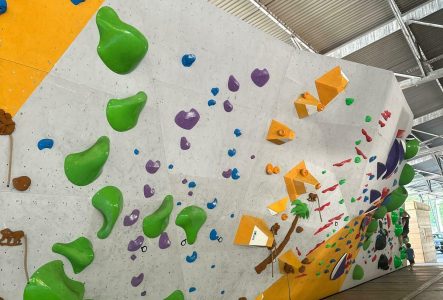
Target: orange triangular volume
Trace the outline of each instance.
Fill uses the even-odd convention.
[[[267,140],[276,144],[279,145],[283,144],[294,139],[295,137],[295,132],[289,128],[289,127],[275,120],[272,120],[267,134]]]
[[[289,197],[292,202],[297,199],[299,195],[307,193],[309,189],[306,185],[314,186],[316,190],[320,188],[320,184],[318,180],[313,176],[310,173],[307,169],[304,160],[296,166],[287,173],[285,174],[284,179]]]
[[[269,229],[265,221],[259,218],[247,215],[243,215],[240,221],[236,234],[234,241],[234,244],[238,245],[251,246],[255,246],[272,247],[274,241],[274,237],[272,233]]]
[[[274,202],[267,206],[267,207],[269,211],[272,215],[275,215],[282,212],[286,210],[289,198],[287,197],[286,197]]]
[[[287,264],[293,268],[295,274],[296,273],[297,273],[302,264],[298,257],[296,256],[292,250],[288,250],[288,251],[281,255],[278,259],[278,264],[280,273],[285,274],[284,265]]]
[[[323,105],[314,97],[310,94],[310,93],[306,92],[305,93],[301,95],[298,99],[294,101],[294,105],[298,116],[301,119],[313,114],[314,113],[323,110]]]
[[[346,86],[348,82],[346,75],[342,72],[340,67],[337,66],[316,80],[315,82],[319,98],[321,103],[325,106],[329,104],[339,93],[343,91]]]

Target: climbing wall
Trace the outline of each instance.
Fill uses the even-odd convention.
[[[405,141],[411,129],[413,116],[392,72],[296,50],[228,15],[202,0],[178,1],[171,0],[129,1],[106,0],[91,18],[63,55],[37,87],[29,97],[2,107],[13,115],[16,131],[0,136],[1,157],[0,227],[25,232],[20,245],[0,245],[0,297],[7,299],[50,299],[126,299],[318,299],[393,271],[404,264],[398,210],[408,195],[403,187],[414,175],[404,160],[417,152],[417,141]],[[12,178],[23,177],[7,188],[9,136],[13,137]],[[64,22],[55,12],[47,17],[45,24],[53,29]],[[27,285],[23,267],[23,257],[26,244],[30,280]],[[73,14],[89,1],[75,5],[66,0]],[[0,19],[13,10],[13,1]],[[18,89],[27,79],[16,82]]]

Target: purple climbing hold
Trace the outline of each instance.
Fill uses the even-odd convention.
[[[144,237],[143,236],[139,236],[134,240],[130,240],[127,250],[132,252],[136,251],[142,247],[144,241]]]
[[[141,296],[146,296],[147,292],[146,291],[142,291],[144,292],[141,292]]]
[[[382,179],[384,179],[388,178],[394,171],[398,164],[400,156],[400,148],[402,147],[396,139],[395,139],[393,143],[389,152],[388,157],[386,161],[386,172]]]
[[[125,216],[123,223],[124,226],[130,226],[136,223],[139,217],[140,211],[138,209],[134,209],[130,215]]]
[[[137,257],[137,256],[133,254],[133,256],[132,254],[130,258],[132,258],[130,259],[134,261]]]
[[[226,170],[228,171],[223,171],[222,174],[223,177],[226,178],[230,178],[232,173],[232,170],[230,169]]]
[[[225,100],[223,104],[224,110],[227,112],[231,112],[233,110],[233,106],[230,102],[229,100]]]
[[[149,198],[153,196],[155,193],[155,189],[150,187],[147,183],[144,187],[144,194],[145,198]]]
[[[188,112],[184,111],[183,110],[178,113],[175,118],[175,123],[180,127],[187,130],[191,130],[198,122],[200,118],[198,111],[193,108]]]
[[[182,184],[186,184],[188,182],[186,178],[182,180]]]
[[[379,179],[386,171],[386,167],[383,163],[377,162],[377,179]]]
[[[131,285],[134,287],[138,287],[136,286],[140,285],[144,278],[144,273],[141,273],[137,276],[132,277],[131,281]]]
[[[236,78],[232,75],[229,76],[228,85],[228,89],[233,92],[237,92],[239,89],[240,85]]]
[[[254,83],[259,87],[263,87],[268,81],[270,78],[270,76],[268,71],[266,68],[262,69],[260,69],[256,68],[251,74],[251,78]]]
[[[159,248],[161,249],[165,249],[171,246],[171,242],[167,233],[165,232],[164,232],[160,235],[159,240]]]
[[[148,173],[153,174],[157,172],[161,165],[159,160],[155,161],[151,160],[149,160],[146,164],[145,168]]]
[[[189,141],[188,141],[186,137],[181,137],[180,143],[180,147],[182,150],[186,150],[190,149],[191,145]]]
[[[370,192],[370,203],[372,203],[381,197],[381,193],[377,190],[373,190],[373,188]]]

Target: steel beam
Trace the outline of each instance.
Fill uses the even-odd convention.
[[[414,20],[409,20],[405,23],[407,23],[407,25],[413,24],[417,24],[421,25],[426,26],[437,28],[443,29],[443,25],[431,23],[425,22]]]
[[[439,118],[443,116],[443,109],[439,109],[437,110],[420,117],[414,119],[413,122],[413,126],[416,126],[433,120]]]
[[[430,72],[426,77],[415,79],[410,79],[404,80],[399,83],[401,89],[407,89],[425,83],[435,80],[436,80],[443,77],[443,68]]]
[[[282,21],[275,15],[264,5],[258,0],[249,0],[249,2],[253,4],[256,7],[271,20],[288,34],[291,36],[291,40],[298,49],[301,46],[306,50],[313,53],[317,53],[317,51],[310,46],[299,36],[290,28]]]
[[[342,58],[347,56],[393,33],[400,30],[400,26],[395,18],[371,30],[348,42],[326,53],[327,56]],[[410,20],[420,20],[442,9],[443,9],[443,0],[431,0],[407,12],[402,16],[402,20],[406,22]]]

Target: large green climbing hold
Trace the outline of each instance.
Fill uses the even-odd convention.
[[[363,279],[364,275],[364,271],[362,267],[358,264],[356,264],[353,271],[352,278],[355,280],[359,280]]]
[[[185,298],[183,292],[181,290],[177,290],[172,293],[166,298],[163,300],[184,300]]]
[[[64,166],[65,173],[68,179],[74,184],[80,186],[84,186],[89,184],[99,177],[108,158],[110,149],[110,142],[108,137],[103,136],[98,139],[96,143],[88,149],[82,152],[69,154],[65,159]]]
[[[100,190],[93,196],[92,201],[92,205],[101,212],[104,218],[103,224],[101,228],[97,233],[98,238],[103,239],[107,238],[110,234],[122,210],[123,206],[123,196],[121,191],[117,187],[111,186],[106,186]]]
[[[382,204],[384,206],[387,208],[388,212],[391,212],[399,208],[406,200],[408,196],[408,192],[407,191],[403,186],[400,186],[385,198]]]
[[[161,235],[161,233],[165,231],[169,223],[170,215],[173,209],[173,195],[167,195],[158,209],[150,215],[145,217],[143,221],[143,231],[146,236],[150,238],[155,238]]]
[[[402,262],[401,258],[396,255],[394,257],[394,265],[396,269],[402,266],[403,263]]]
[[[144,57],[148,50],[148,41],[142,33],[132,26],[121,21],[116,12],[110,7],[104,6],[97,12],[96,21],[100,36],[100,40],[97,49],[98,55],[109,69],[118,74],[127,74],[134,70]]]
[[[84,293],[85,291],[84,284],[80,282],[72,280],[65,275],[62,261],[58,260],[52,261],[38,268],[31,277],[24,290],[23,300],[83,300]]]
[[[190,245],[194,244],[196,240],[198,232],[205,222],[207,217],[206,211],[197,206],[188,206],[183,209],[177,216],[175,221],[176,225],[182,227],[184,230],[186,235],[187,243]]]
[[[367,250],[369,247],[371,243],[371,238],[369,237],[367,237],[363,244],[363,250]]]
[[[367,235],[370,234],[374,233],[378,228],[378,224],[377,220],[372,220],[369,224],[367,228],[366,233]]]
[[[419,142],[417,139],[413,139],[413,140],[406,141],[406,150],[404,156],[405,159],[409,159],[415,157],[418,152],[420,147]]]
[[[391,214],[392,223],[395,224],[396,224],[399,219],[399,216],[397,212],[396,211],[392,211]]]
[[[139,116],[145,105],[147,101],[147,94],[141,91],[135,95],[124,99],[112,99],[108,101],[106,112],[107,119],[112,128],[117,131],[121,132],[129,130],[135,127],[137,124]]]
[[[73,268],[75,274],[79,273],[92,263],[94,259],[94,252],[90,240],[85,237],[79,237],[79,238],[69,243],[55,243],[52,247],[52,251],[56,253],[60,254],[66,257],[70,262]]]
[[[380,206],[375,212],[373,216],[374,219],[383,219],[385,216],[387,212],[387,208],[383,206]]]
[[[401,185],[406,185],[410,183],[413,179],[415,175],[415,171],[413,167],[407,163],[406,163],[403,168],[400,176],[399,183]]]
[[[399,237],[403,232],[403,228],[402,224],[395,224],[395,227],[394,232],[395,236]]]

